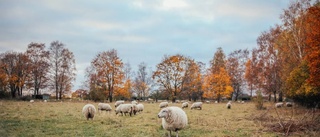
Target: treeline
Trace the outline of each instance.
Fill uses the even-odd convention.
[[[72,83],[75,79],[75,61],[73,53],[66,48],[64,44],[58,41],[53,41],[50,45],[48,51],[44,43],[30,43],[27,48],[26,52],[19,52],[9,51],[0,54],[0,98],[20,98],[24,96],[23,91],[27,89],[33,91],[33,95],[39,95],[48,91],[49,90],[56,92],[56,99],[61,99],[64,94],[71,92]]]

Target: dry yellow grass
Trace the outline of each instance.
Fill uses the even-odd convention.
[[[47,103],[36,101],[35,103],[11,101],[0,101],[0,135],[3,136],[100,136],[139,137],[161,137],[166,135],[167,131],[163,130],[161,124],[161,119],[157,119],[157,115],[160,110],[157,103],[152,104],[144,103],[145,108],[143,112],[131,117],[115,115],[114,110],[110,113],[104,112],[96,115],[92,121],[91,120],[87,121],[81,113],[83,106],[88,103],[92,103],[97,107],[98,103],[85,101],[83,102],[47,102]],[[190,110],[190,108],[184,109],[187,114],[189,122],[189,126],[178,133],[182,137],[221,136],[241,136],[245,137],[250,136],[277,136],[277,134],[268,132],[262,132],[263,127],[251,120],[250,121],[252,115],[258,112],[253,103],[240,104],[234,103],[233,104],[231,109],[226,109],[225,103],[218,104],[203,104],[203,110]],[[181,106],[181,104],[168,104],[171,106]],[[114,107],[113,103],[109,104]]]

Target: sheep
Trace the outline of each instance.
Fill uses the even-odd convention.
[[[124,101],[122,100],[118,100],[120,101],[116,101],[115,104],[115,108],[119,106],[120,104],[124,104]]]
[[[136,104],[131,104],[132,106],[132,112],[135,116],[138,111],[138,108]]]
[[[291,102],[286,102],[286,107],[292,107],[293,105],[293,103]]]
[[[210,104],[210,101],[206,101],[207,104]]]
[[[106,103],[98,103],[98,111],[100,111],[100,112],[104,110],[107,111],[109,111],[109,113],[112,109],[110,105]]]
[[[34,103],[34,100],[30,100],[30,103]]]
[[[48,100],[44,100],[45,104],[47,101]]]
[[[132,115],[133,111],[133,105],[131,104],[120,104],[116,109],[115,111],[117,116],[118,113],[121,113],[123,117],[123,114],[126,115],[126,113],[129,113],[130,117]]]
[[[280,103],[276,103],[275,106],[277,108],[279,108],[283,106],[283,102],[278,102]]]
[[[169,103],[167,102],[161,102],[159,105],[160,108],[168,107]]]
[[[188,102],[184,102],[183,104],[182,102],[182,109],[189,107],[188,106]]]
[[[243,104],[246,102],[242,101],[240,102]]]
[[[229,101],[226,105],[227,108],[230,109],[231,109],[231,102]]]
[[[176,137],[178,137],[178,131],[184,128],[188,125],[188,119],[186,114],[181,108],[174,106],[170,106],[172,107],[167,107],[162,109],[158,114],[158,118],[162,118],[162,125],[163,129],[165,129],[169,131],[169,137],[171,137],[171,131],[175,131],[176,133]]]
[[[91,117],[91,119],[92,121],[96,112],[95,106],[91,104],[87,104],[83,107],[82,112],[85,118],[87,118],[88,121]]]
[[[138,103],[138,102],[134,100],[134,101],[131,102],[131,104],[133,104],[137,105]]]
[[[219,101],[215,101],[215,104],[219,103],[217,102]]]
[[[138,111],[139,112],[140,112],[144,110],[144,105],[143,104],[139,104],[137,105]]]
[[[191,107],[191,109],[193,109],[200,108],[198,109],[202,110],[202,102],[194,102]]]

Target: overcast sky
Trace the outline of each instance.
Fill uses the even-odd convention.
[[[144,62],[150,67],[156,69],[156,64],[160,63],[164,55],[168,55],[181,54],[202,62],[208,64],[218,47],[222,47],[226,55],[235,50],[240,49],[251,49],[257,45],[256,40],[260,33],[267,30],[272,26],[280,22],[279,17],[283,10],[288,7],[290,0],[120,0],[20,0],[0,0],[0,53],[7,51],[15,51],[24,52],[30,42],[34,42],[45,43],[47,48],[49,47],[51,42],[57,40],[65,44],[68,49],[74,53],[76,61],[77,75],[74,89],[80,88],[81,84],[84,80],[84,69],[89,66],[92,59],[101,51],[107,51],[111,49],[116,49],[120,57],[124,63],[129,62],[135,72],[139,63]]]

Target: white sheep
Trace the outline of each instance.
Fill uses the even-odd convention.
[[[182,102],[182,107],[183,109],[188,107],[188,102],[184,102],[183,104]]]
[[[162,109],[158,114],[158,117],[161,118],[162,118],[162,127],[167,130],[169,131],[169,137],[171,137],[171,131],[177,132],[176,133],[176,137],[178,137],[178,131],[184,128],[188,125],[188,119],[186,114],[181,108],[174,106],[170,106],[172,107],[167,107]]]
[[[168,107],[169,103],[167,102],[161,102],[159,105],[160,108]]]
[[[292,107],[293,105],[293,103],[291,102],[286,102],[286,107]]]
[[[240,102],[243,104],[246,102],[242,101]]]
[[[34,100],[30,100],[30,103],[34,103]]]
[[[87,104],[83,107],[82,112],[85,117],[85,119],[86,117],[88,121],[91,117],[91,119],[92,121],[96,112],[95,106],[91,104]]]
[[[133,105],[131,104],[120,104],[115,110],[117,116],[118,113],[121,113],[122,117],[124,113],[125,116],[128,112],[130,116],[132,115],[133,111]]]
[[[116,101],[115,104],[115,108],[119,106],[120,104],[124,104],[124,101],[122,100],[118,100],[120,101]]]
[[[138,111],[138,108],[136,104],[131,104],[132,106],[132,112],[135,116]]]
[[[109,113],[112,109],[110,105],[106,103],[98,103],[98,111],[100,111],[100,112],[104,110],[107,111],[109,111]]]
[[[48,100],[44,100],[45,104],[47,101]]]
[[[138,103],[138,102],[134,100],[134,101],[131,102],[131,104],[133,104],[137,105]]]
[[[227,108],[230,109],[231,109],[231,102],[229,101],[226,105]]]
[[[276,103],[275,106],[277,108],[279,108],[283,106],[283,102],[278,102],[280,103]]]
[[[194,102],[190,108],[193,109],[200,108],[198,109],[202,110],[202,102]]]
[[[219,103],[217,102],[219,101],[215,101],[215,104]]]
[[[137,104],[138,112],[142,112],[144,109],[144,105],[140,103],[138,105]]]

